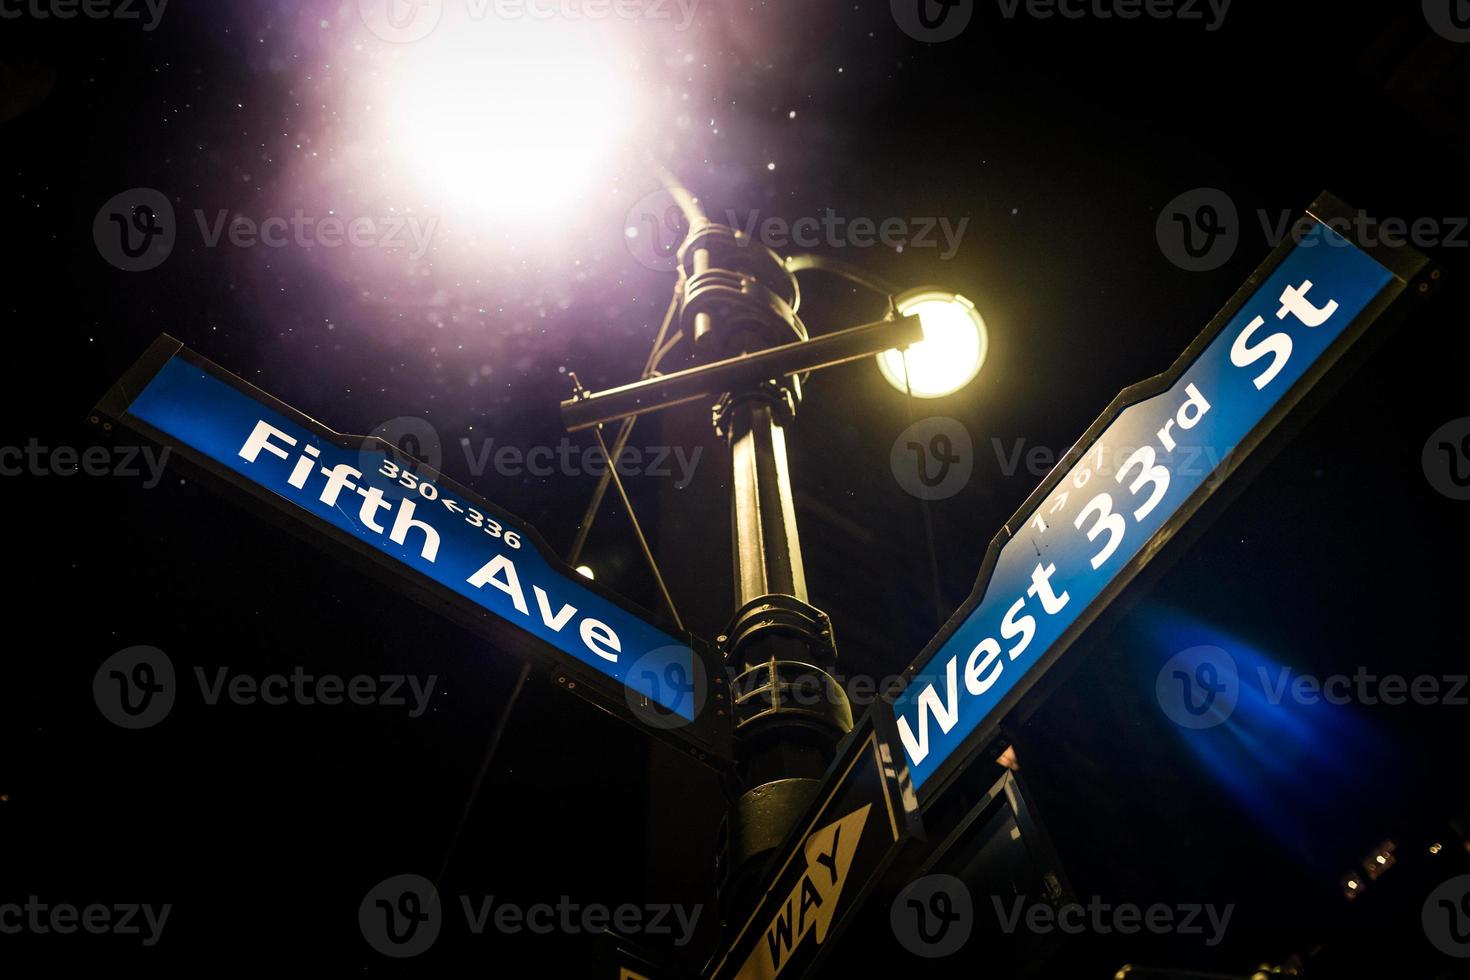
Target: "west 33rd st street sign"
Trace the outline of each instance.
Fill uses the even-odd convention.
[[[1325,194],[1310,210],[1310,231],[1275,252],[1166,374],[1123,391],[991,544],[972,596],[917,659],[892,706],[914,786],[927,801],[962,764],[967,751],[981,748],[1031,685],[1300,400],[1368,325],[1402,300],[1420,298],[1437,272],[1411,248],[1360,248],[1335,229],[1351,232],[1346,205]]]
[[[713,980],[766,980],[810,976],[899,851],[911,839],[934,801],[976,760],[992,765],[987,749],[1010,713],[1081,633],[1299,404],[1372,323],[1405,314],[1440,275],[1411,248],[1362,247],[1349,240],[1351,210],[1326,193],[1309,210],[1311,233],[1274,251],[1166,373],[1122,391],[992,542],[971,595],[908,670],[903,688],[868,711],[824,782],[826,793],[780,850],[784,857],[745,927],[715,961]],[[877,772],[894,781],[891,796],[858,793],[852,760],[871,748],[879,751]],[[900,801],[875,825],[867,799]],[[946,830],[939,825],[925,828],[936,841]]]

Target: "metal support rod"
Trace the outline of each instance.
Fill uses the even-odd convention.
[[[827,616],[809,604],[783,425],[793,418],[800,388],[794,379],[785,385],[766,383],[727,395],[717,410],[718,425],[730,440],[732,537],[736,610],[720,641],[727,665],[738,673],[731,682],[738,762],[728,784],[732,804],[724,826],[720,902],[728,919],[751,905],[759,891],[761,871],[814,797],[839,740],[852,728],[851,708],[841,686],[830,674],[838,655]]]
[[[805,341],[788,344],[590,394],[582,394],[561,403],[563,419],[569,431],[577,431],[603,423],[717,396],[720,392],[746,390],[768,379],[787,377],[872,356],[886,350],[906,347],[924,338],[920,319],[912,315],[849,328]]]
[[[608,457],[608,449],[599,426],[593,430],[598,444],[606,462],[606,472],[612,474],[612,484],[616,490],[628,515],[637,540],[652,573],[665,604],[675,624],[681,632],[685,632],[685,627],[669,592],[656,561],[647,542],[622,482],[616,471],[613,458]]]
[[[471,785],[470,791],[455,826],[434,882],[436,896],[440,892],[454,855],[474,806],[478,798],[510,718],[531,672],[531,663],[527,661],[522,663],[503,711],[497,719],[480,764]]]
[[[769,400],[753,397],[739,400],[729,409],[732,470],[732,541],[735,566],[736,608],[768,594],[791,595],[805,603],[808,596],[788,466],[784,431]]]
[[[920,504],[930,568],[932,595],[936,620],[935,630],[942,629],[946,618],[944,610],[943,593],[937,557],[937,550],[930,501],[925,498],[920,500]],[[902,354],[906,397],[906,411],[908,424],[913,425],[916,421],[908,352]]]
[[[579,562],[594,523],[610,484],[611,464],[601,475],[576,533],[573,544],[566,558],[566,563],[575,567]],[[615,460],[620,457],[631,435],[636,418],[629,417],[621,421],[614,443],[610,460]]]
[[[812,270],[830,273],[874,291],[892,297],[902,291],[898,286],[855,265],[826,256],[803,254],[786,257],[784,263],[786,270],[794,274]]]
[[[671,301],[655,339],[650,355],[645,364],[641,378],[646,379],[655,373],[660,363],[681,336],[681,332],[676,332],[672,338],[667,337],[680,305],[683,292],[684,282],[682,275],[676,284]],[[580,559],[591,529],[606,493],[610,480],[610,467],[602,473],[576,533],[572,547],[567,558],[567,563],[576,567]],[[632,416],[623,420],[614,443],[614,460],[619,458],[631,435],[635,420]]]
[[[649,164],[684,215],[686,222],[691,228],[708,221],[701,203],[664,165],[649,157]]]

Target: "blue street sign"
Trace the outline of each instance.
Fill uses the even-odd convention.
[[[491,635],[550,664],[573,689],[577,679],[603,688],[600,704],[656,730],[699,744],[714,755],[723,755],[717,729],[704,726],[705,669],[689,635],[662,628],[646,613],[622,601],[561,563],[530,527],[377,439],[338,435],[164,337],[100,405],[98,410],[177,448],[205,468],[373,558],[409,582],[456,606],[462,619],[491,626]]]
[[[1002,719],[1050,664],[1298,400],[1348,344],[1402,292],[1405,278],[1384,266],[1425,262],[1406,248],[1395,259],[1379,248],[1372,256],[1343,237],[1321,216],[1340,205],[1326,195],[1311,211],[1317,221],[1298,243],[1284,243],[1167,374],[1123,392],[993,542],[972,596],[921,654],[893,708],[915,788],[941,787],[968,750],[982,749]]]

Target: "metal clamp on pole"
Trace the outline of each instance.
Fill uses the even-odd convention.
[[[723,225],[708,223],[692,228],[678,254],[687,282],[681,309],[681,325],[694,341],[696,351],[705,357],[723,357],[807,339],[809,334],[796,312],[800,302],[799,285],[781,257],[767,247],[750,239],[745,233]]]
[[[723,392],[735,391],[773,379],[784,378],[871,357],[886,350],[907,347],[924,339],[920,318],[912,315],[862,325],[752,353],[745,353],[723,360],[597,392],[588,392],[563,401],[560,407],[567,431],[575,432],[600,424],[694,402],[713,400]]]

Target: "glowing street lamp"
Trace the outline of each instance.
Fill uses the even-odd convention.
[[[898,359],[884,371],[895,386],[925,398],[958,390],[978,373],[986,352],[985,326],[972,304],[955,293],[932,287],[903,293],[867,271],[826,255],[780,255],[731,227],[710,221],[697,199],[666,172],[665,184],[686,219],[688,231],[678,252],[680,277],[642,380],[609,389],[588,392],[572,372],[573,394],[560,405],[567,430],[592,429],[605,459],[616,459],[638,415],[699,401],[711,406],[716,431],[729,447],[735,613],[716,641],[716,651],[730,669],[731,721],[739,747],[738,801],[727,814],[719,898],[728,913],[757,898],[761,869],[811,800],[853,723],[850,702],[832,674],[838,654],[828,616],[809,602],[784,435],[800,410],[807,373],[871,356]],[[882,321],[811,336],[797,311],[802,298],[796,275],[809,271],[831,273],[883,296],[889,315]],[[675,321],[703,363],[662,375],[655,369]],[[633,528],[672,616],[678,615],[636,520]],[[577,557],[606,485],[599,484],[573,549]],[[603,472],[632,516],[616,467]],[[610,451],[601,428],[616,421],[620,429]],[[796,699],[795,691],[825,691],[825,697]],[[899,349],[910,351],[906,369]]]
[[[385,54],[367,97],[382,149],[378,164],[395,187],[408,178],[460,221],[482,220],[501,238],[571,215],[595,193],[602,176],[639,132],[647,101],[646,88],[638,86],[634,51],[623,32],[610,33],[603,25],[565,20],[479,18],[462,3],[445,7],[446,23],[430,37]]]
[[[920,398],[936,398],[955,393],[976,377],[984,363],[988,348],[988,334],[985,322],[971,301],[959,294],[936,287],[923,287],[903,293],[894,300],[899,314],[920,316],[925,340],[904,350],[887,350],[877,356],[879,371],[896,389]]]

